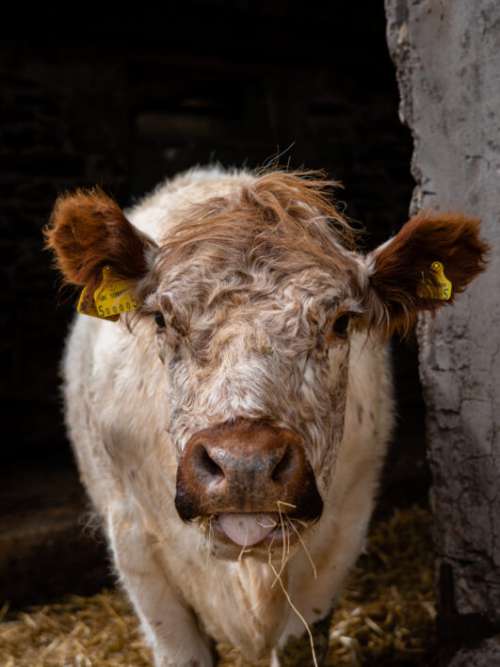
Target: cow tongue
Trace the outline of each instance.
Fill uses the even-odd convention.
[[[218,520],[219,526],[228,538],[238,545],[245,547],[254,545],[262,541],[277,525],[277,521],[272,514],[260,513],[227,513],[219,515]]]

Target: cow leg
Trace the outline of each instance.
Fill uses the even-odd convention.
[[[108,516],[108,532],[116,565],[125,588],[139,617],[146,637],[153,651],[156,667],[212,667],[215,663],[210,641],[201,632],[193,612],[182,601],[179,594],[168,580],[157,551],[157,543],[144,529],[136,514],[119,507],[110,512]]]
[[[273,653],[271,661],[271,667],[312,667],[314,666],[309,635],[305,631],[300,635],[289,634],[285,634],[285,639],[280,642],[280,647],[276,649]],[[324,665],[328,652],[330,628],[332,612],[329,612],[324,618],[317,621],[310,625],[318,667]]]

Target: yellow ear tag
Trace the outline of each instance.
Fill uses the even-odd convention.
[[[82,291],[77,307],[78,312],[91,316],[116,321],[121,313],[129,312],[135,310],[139,307],[139,303],[134,293],[133,289],[134,281],[121,278],[113,274],[111,267],[105,266],[102,271],[102,279],[100,284],[95,290],[92,298],[86,286]]]
[[[93,295],[89,293],[88,287],[84,287],[80,295],[77,305],[77,311],[81,314],[83,314],[95,317],[99,317],[95,304],[93,300]]]
[[[421,298],[448,301],[452,295],[452,284],[445,275],[443,265],[440,261],[436,261],[431,264],[429,277],[425,278],[422,274],[422,278],[417,288],[417,295]]]

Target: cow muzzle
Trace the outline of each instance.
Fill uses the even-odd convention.
[[[291,430],[275,426],[271,421],[239,418],[198,432],[188,441],[178,465],[175,505],[180,518],[185,521],[200,517],[216,518],[215,527],[220,536],[242,546],[252,545],[265,541],[277,526],[282,516],[307,522],[319,519],[324,505],[318,491],[312,469],[306,458],[302,439]]]

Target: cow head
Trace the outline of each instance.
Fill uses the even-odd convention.
[[[177,210],[178,222],[164,225],[165,237],[149,238],[130,223],[117,205],[99,190],[77,192],[58,198],[46,235],[66,281],[92,290],[106,265],[117,275],[132,280],[140,308],[133,316],[140,335],[157,348],[157,359],[167,387],[161,419],[177,455],[175,504],[181,520],[215,516],[220,539],[241,545],[262,544],[278,538],[273,528],[282,513],[304,525],[319,518],[343,434],[351,337],[360,335],[389,336],[393,331],[407,332],[421,310],[435,310],[451,300],[482,270],[487,246],[478,238],[479,221],[459,215],[422,213],[409,221],[396,236],[367,256],[355,252],[353,231],[325,195],[328,183],[306,175],[275,172],[236,183],[231,193]],[[452,286],[451,298],[445,302],[423,288],[436,261],[442,264]]]

